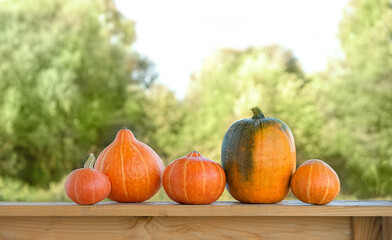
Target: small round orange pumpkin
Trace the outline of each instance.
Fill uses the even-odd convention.
[[[73,170],[67,177],[65,183],[65,190],[67,195],[70,199],[76,203],[83,205],[89,205],[94,204],[101,201],[107,197],[111,189],[111,186],[109,180],[106,175],[92,168],[96,159],[92,153],[84,165],[84,168]]]
[[[113,142],[101,152],[95,165],[95,169],[100,171],[107,175],[112,185],[112,189],[108,197],[109,199],[120,202],[142,202],[149,199],[161,188],[162,176],[164,169],[163,162],[155,152],[150,147],[136,139],[131,131],[125,128],[118,132]]]
[[[226,181],[224,170],[219,164],[201,155],[200,153],[194,151],[183,157],[171,162],[164,172],[163,179],[163,186],[168,196],[175,202],[187,204],[209,204],[215,202],[223,193]]]
[[[317,159],[313,159],[307,161],[300,166],[295,172],[292,177],[291,182],[291,189],[293,193],[297,198],[303,202],[311,204],[321,204],[319,205],[327,204],[334,200],[338,194],[340,190],[340,183],[338,175],[336,173],[329,165],[322,161]]]

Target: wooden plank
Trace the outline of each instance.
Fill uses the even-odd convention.
[[[382,217],[382,240],[392,240],[392,217]]]
[[[95,205],[82,206],[69,202],[48,203],[38,202],[0,202],[0,216],[377,216],[392,217],[392,201],[372,200],[374,201],[336,201],[324,206],[306,204],[298,201],[285,201],[275,204],[244,204],[237,202],[218,202],[208,205],[187,205],[177,204],[173,202],[149,202],[133,204],[129,203],[102,202]]]
[[[316,240],[333,239],[345,240],[351,239],[352,229],[352,221],[350,217],[0,217],[0,239],[93,239],[127,239],[131,238],[144,239],[200,239],[204,238],[213,239],[310,239]]]
[[[356,240],[382,240],[381,238],[382,226],[381,217],[354,217],[353,220],[353,239]]]

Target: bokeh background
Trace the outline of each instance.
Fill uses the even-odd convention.
[[[274,25],[274,18],[267,22],[268,28],[283,34],[285,41],[266,44],[262,37],[268,38],[268,32],[263,35],[263,27],[258,28],[257,17],[249,27],[253,31],[260,31],[260,39],[243,37],[237,31],[247,26],[246,22],[238,28],[229,28],[243,21],[243,17],[257,15],[256,7],[236,8],[242,14],[231,14],[226,30],[243,41],[240,47],[229,47],[224,39],[199,62],[195,58],[191,73],[183,70],[186,57],[203,50],[200,38],[185,37],[186,45],[170,45],[168,39],[181,39],[187,31],[165,31],[160,22],[172,24],[184,22],[187,14],[170,15],[166,10],[177,7],[149,1],[150,11],[138,12],[139,19],[149,19],[156,24],[156,34],[150,41],[166,51],[167,55],[155,63],[148,55],[137,50],[135,43],[146,48],[143,39],[137,40],[137,29],[143,32],[143,23],[136,29],[138,22],[132,18],[132,1],[90,0],[0,0],[0,201],[68,201],[63,188],[66,175],[75,168],[81,168],[90,152],[96,155],[113,140],[117,131],[124,126],[132,130],[137,138],[151,146],[161,157],[165,165],[195,149],[209,158],[220,162],[220,149],[224,133],[235,120],[251,117],[250,107],[259,106],[267,116],[277,117],[290,126],[296,140],[298,165],[311,158],[322,159],[334,168],[340,177],[342,189],[339,199],[360,199],[365,198],[392,199],[392,2],[388,0],[351,0],[341,9],[335,9],[341,16],[336,24],[337,51],[331,52],[324,67],[313,71],[303,67],[303,61],[289,45],[291,39],[309,46],[306,63],[312,61],[312,52],[326,47],[320,39],[320,34],[325,26],[320,25],[318,30],[305,27],[319,15],[314,8],[328,2],[314,1],[304,10],[312,14],[303,16],[304,4],[296,6],[296,1],[278,1],[282,5],[264,9],[260,14],[270,13],[270,18],[276,16],[289,24],[292,20],[284,14],[300,18],[303,24],[286,28],[281,24]],[[200,21],[196,18],[189,27],[198,30],[210,27],[207,21]],[[219,11],[205,11],[217,20],[225,14],[224,0]],[[170,82],[170,74],[159,77],[165,66],[171,66],[174,80]],[[210,7],[207,1],[199,4],[199,14]],[[161,191],[151,200],[167,200],[166,195]],[[232,199],[225,191],[221,199]],[[163,21],[171,16],[172,21]]]

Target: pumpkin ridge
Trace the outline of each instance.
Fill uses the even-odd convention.
[[[312,203],[311,202],[310,195],[310,189],[311,181],[312,171],[313,165],[311,165],[309,171],[308,181],[307,190],[307,194],[308,202]]]
[[[261,132],[259,133],[259,137],[260,143],[259,141],[260,146],[258,146],[258,153],[257,151],[256,156],[261,156],[262,148],[262,131],[263,133],[262,124],[262,120],[259,120],[257,126],[258,124],[257,129],[258,131],[254,134],[257,134],[257,132]],[[262,189],[262,181],[261,183],[262,174],[256,174],[258,178],[258,183],[257,181],[258,189]],[[262,167],[261,164],[262,164],[261,161],[257,161],[256,159],[253,160],[257,162],[257,170],[258,168],[260,172]],[[251,161],[252,163],[254,162],[252,161]],[[255,145],[254,147],[256,147]]]
[[[291,131],[286,124],[282,123],[280,128],[290,139],[289,133],[287,132]]]
[[[296,185],[294,183],[296,178],[294,174],[293,174],[290,179],[290,187],[291,191],[296,198],[298,199],[297,194],[295,193],[297,193],[296,189],[297,191]]]
[[[73,178],[74,172],[75,170],[71,172],[66,179],[65,184],[65,190],[68,196],[71,200],[74,198],[74,191],[72,191],[72,188],[71,183],[73,183]]]
[[[322,164],[324,168],[326,176],[327,176],[327,186],[324,196],[320,202],[321,203],[323,203],[328,194],[329,191],[330,177],[328,173],[328,171],[327,166],[326,166],[323,164]]]
[[[328,165],[328,169],[329,167],[332,171],[332,176],[336,176],[336,178],[338,185],[338,189],[334,197],[335,198],[336,198],[340,191],[340,181],[338,176],[336,172]]]
[[[220,181],[222,188],[219,190],[223,192],[226,185],[226,176],[224,170],[222,173],[221,168],[222,167],[218,165],[217,167],[218,167],[220,171],[219,171],[221,175],[221,181]],[[222,189],[223,187],[223,191]]]
[[[92,201],[95,202],[95,189],[94,184],[91,184],[93,191],[92,197]],[[93,179],[91,174],[91,170],[88,170],[90,178],[90,181],[93,182]]]
[[[240,138],[241,140],[237,143],[239,144],[234,143],[237,148],[235,148],[235,149],[237,153],[235,158],[243,160],[237,164],[237,167],[242,178],[246,181],[250,181],[251,177],[254,167],[254,162],[245,160],[246,159],[254,159],[253,154],[254,156],[253,151],[255,147],[254,140],[253,142],[252,136],[254,136],[255,132],[254,128],[252,126],[251,128],[247,125],[253,125],[253,119],[252,121],[244,122],[247,124],[240,124],[241,128],[239,130],[242,134]],[[233,158],[232,161],[237,162]]]
[[[228,175],[232,175],[229,172],[233,171],[234,166],[238,167],[239,163],[240,165],[241,163],[235,161],[234,159],[237,158],[238,152],[238,146],[236,143],[235,145],[236,139],[232,137],[232,134],[236,133],[238,129],[239,129],[241,125],[241,121],[238,121],[236,125],[232,125],[227,133],[227,138],[224,138],[224,142],[223,146],[231,146],[226,148],[226,153],[225,151],[221,154],[224,156],[223,160],[224,160],[223,164],[231,167],[228,167],[224,168],[228,170]],[[229,181],[231,180],[230,178]]]
[[[173,194],[172,189],[171,181],[171,177],[173,170],[179,161],[175,161],[177,162],[174,162],[173,167],[172,165],[169,173],[168,178],[169,183],[168,183],[170,195],[174,198],[175,198],[175,199],[172,200],[175,200],[176,199],[176,196]]]
[[[206,179],[207,178],[203,177],[203,193],[205,196],[206,188]],[[200,163],[203,169],[203,176],[207,175],[206,174],[206,171],[205,166],[203,161],[200,161]]]
[[[204,189],[204,193],[205,195],[205,191],[206,185],[207,184],[203,185]],[[212,191],[209,192],[212,196],[214,192],[210,192]],[[206,182],[205,178],[204,180],[203,178],[203,183]],[[205,172],[206,174],[205,170],[203,175],[206,176]],[[208,164],[210,163],[206,163]],[[208,166],[210,165],[206,165]],[[219,192],[219,189],[218,190]]]
[[[102,171],[104,169],[102,169],[106,160],[106,157],[107,155],[111,150],[114,145],[113,143],[117,140],[115,139],[107,148],[107,150],[99,163],[98,170]],[[104,172],[105,172],[107,168],[103,171]]]
[[[78,196],[77,185],[78,180],[79,176],[78,173],[75,177],[74,190],[75,197],[77,201],[77,203],[81,203]]]
[[[185,197],[187,202],[189,202],[188,196],[187,193],[186,185],[187,175],[187,171],[188,159],[186,159],[183,167],[183,173],[184,179],[183,179],[184,195]]]
[[[150,192],[150,180],[149,169],[147,165],[146,161],[142,156],[142,155],[138,149],[139,155],[140,157],[143,162],[147,173],[146,176],[148,185],[148,189]]]
[[[136,151],[143,162],[146,170],[147,175],[146,173],[146,175],[148,186],[149,187],[150,187],[150,181],[149,170],[147,164],[147,163],[144,158],[143,158],[141,153],[138,148],[129,141],[128,142],[129,144],[132,149],[136,150]],[[155,165],[157,164],[156,162]],[[149,190],[151,189],[147,189]]]
[[[232,165],[233,163],[230,158],[230,154],[229,154],[225,152],[231,151],[230,148],[228,148],[224,149],[223,146],[228,145],[232,145],[231,140],[231,134],[235,132],[237,129],[239,125],[238,123],[241,121],[237,121],[237,122],[230,126],[230,127],[224,137],[222,146],[221,151],[221,156],[223,156],[222,161],[222,165]],[[231,168],[232,167],[228,168],[231,169]]]
[[[106,172],[108,169],[110,165],[109,163],[104,170],[103,172]]]
[[[226,184],[226,176],[224,171],[222,167],[219,163],[215,162],[216,168],[218,168],[218,170],[220,174],[220,181],[221,187],[218,191],[218,193],[220,192],[222,194],[225,188]]]
[[[281,124],[280,128],[285,134],[288,138],[289,139],[290,151],[293,152],[295,151],[295,144],[294,137],[290,129],[285,123],[278,119],[275,119]],[[293,170],[295,170],[295,165],[294,163]]]
[[[127,190],[125,184],[125,178],[124,167],[123,150],[123,138],[124,134],[121,135],[120,146],[120,155],[121,163],[122,179],[122,183],[123,189],[127,199],[128,202],[129,200],[129,198]]]

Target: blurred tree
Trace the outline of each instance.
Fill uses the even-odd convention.
[[[53,180],[58,180],[73,168],[82,166],[83,159],[88,155],[88,151],[95,151],[104,145],[94,146],[100,142],[110,126],[120,122],[124,125],[131,120],[142,122],[138,117],[142,117],[142,107],[137,103],[144,97],[140,92],[140,88],[154,79],[151,75],[150,62],[131,51],[131,45],[135,39],[134,23],[121,16],[111,1],[96,0],[82,1],[38,0],[32,1],[22,0],[0,1],[0,113],[0,169],[1,175],[17,177],[28,183],[46,186]]]
[[[319,139],[319,130],[323,120],[319,110],[314,103],[317,93],[310,87],[312,83],[306,79],[297,61],[291,52],[277,46],[270,46],[262,48],[250,48],[244,51],[239,51],[228,49],[218,51],[209,58],[204,61],[202,69],[194,74],[186,98],[186,109],[189,113],[185,119],[181,143],[187,151],[197,150],[206,156],[216,160],[220,160],[220,150],[223,137],[229,126],[237,120],[244,118],[250,118],[252,114],[250,108],[254,106],[259,106],[267,116],[279,118],[288,124],[292,130],[296,140],[299,159],[317,152]]]
[[[142,140],[150,144],[150,145],[158,154],[164,162],[165,166],[175,159],[183,156],[186,154],[182,148],[181,150],[179,135],[183,129],[183,125],[185,110],[182,102],[177,99],[174,93],[161,84],[153,84],[146,92],[146,97],[147,101],[144,105],[145,119],[149,119],[144,127],[145,131],[141,137]]]
[[[360,197],[366,197],[385,196],[392,193],[392,147],[392,88],[392,5],[390,0],[352,0],[346,9],[343,20],[340,25],[340,38],[345,57],[341,64],[343,72],[331,85],[329,96],[332,102],[329,131],[330,133],[331,151],[339,158],[344,159],[347,173],[347,182],[348,190]]]

